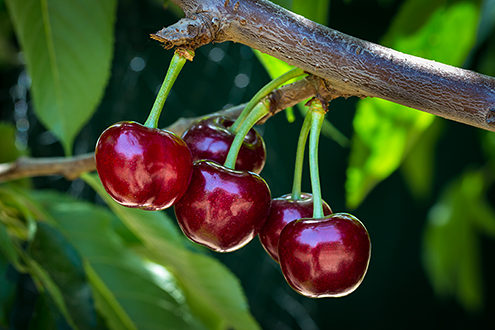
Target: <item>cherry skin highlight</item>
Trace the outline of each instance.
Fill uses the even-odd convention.
[[[371,246],[370,240],[367,230],[357,218],[349,214],[343,213],[337,213],[318,219],[302,219],[290,223],[282,230],[279,243],[279,258],[283,275],[292,288],[300,294],[310,297],[338,297],[346,295],[354,291],[362,281],[367,270],[370,258]]]
[[[271,200],[270,191],[265,181],[258,175],[252,172],[232,170],[212,161],[201,160],[194,163],[191,181],[188,189],[184,195],[174,207],[177,220],[180,227],[186,236],[195,242],[218,252],[228,252],[236,250],[245,245],[257,235],[268,215]]]
[[[272,199],[270,211],[268,218],[259,233],[259,238],[262,245],[269,255],[277,262],[279,262],[278,253],[278,245],[281,232],[286,225],[291,222],[303,218],[311,218],[313,214],[313,198],[311,194],[307,193],[302,193],[300,199],[294,200],[290,193],[277,198]],[[329,205],[323,201],[322,205],[323,207],[324,215],[330,215],[332,211]]]
[[[96,168],[104,188],[114,200],[125,206],[153,210],[161,210],[171,206],[183,195],[188,186],[192,170],[192,156],[185,142],[177,136],[169,131],[147,127],[135,122],[120,122],[109,127],[100,136],[95,149]]]
[[[183,135],[183,139],[188,145],[193,155],[193,160],[198,160],[205,159],[212,160],[220,164],[224,164],[231,145],[235,137],[235,135],[227,129],[233,124],[233,121],[222,116],[211,116],[192,125]],[[243,171],[251,171],[259,174],[262,170],[264,166],[266,158],[266,150],[264,142],[261,136],[252,128],[246,136],[237,157],[235,169]]]

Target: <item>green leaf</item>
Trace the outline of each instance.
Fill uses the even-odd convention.
[[[378,99],[365,99],[359,101],[354,121],[355,134],[352,140],[350,162],[347,172],[346,192],[348,206],[354,208],[358,206],[369,192],[381,181],[385,179],[397,169],[424,131],[432,124],[435,117],[426,113],[411,110],[403,106]],[[459,1],[453,2],[422,0],[410,0],[405,3],[384,39],[385,44],[400,51],[453,65],[461,65],[475,41],[479,14],[479,3],[472,1]]]
[[[495,0],[487,0],[483,2],[481,10],[481,17],[478,32],[478,43],[484,42],[490,35],[495,27]]]
[[[239,330],[258,329],[259,327],[249,312],[247,302],[238,279],[224,266],[213,258],[184,248],[185,243],[182,235],[177,236],[177,231],[172,229],[171,220],[165,216],[163,212],[152,212],[124,207],[114,202],[104,190],[95,176],[85,175],[84,179],[96,190],[114,212],[135,235],[141,239],[146,249],[145,253],[153,260],[169,269],[174,275],[183,291],[187,302],[197,317],[201,318],[208,328],[232,328]]]
[[[275,0],[271,1],[278,5],[318,23],[323,24],[327,24],[330,5],[330,0],[314,0],[310,1],[304,0]]]
[[[483,132],[479,133],[481,134],[481,141],[484,153],[493,166],[494,169],[495,167],[495,134],[492,132],[481,131]]]
[[[54,133],[61,141],[67,154],[71,153],[74,138],[93,113],[101,98],[110,73],[110,67],[113,49],[113,30],[116,7],[116,0],[101,1],[97,0],[6,0],[16,33],[22,48],[29,74],[32,80],[32,92],[36,113],[42,123]]]
[[[24,256],[24,261],[27,267],[29,272],[34,279],[47,291],[62,315],[64,316],[68,324],[74,329],[78,329],[78,326],[74,323],[65,303],[62,293],[45,269],[34,260],[25,255]]]
[[[15,244],[10,237],[8,233],[4,224],[0,222],[0,253],[11,263],[18,269],[20,269],[20,258],[17,252]]]
[[[15,298],[16,292],[16,283],[10,280],[7,276],[8,272],[9,264],[8,260],[5,260],[0,254],[0,272],[1,276],[0,287],[0,325],[5,325],[9,323],[9,311],[13,302]]]
[[[328,23],[328,17],[330,5],[330,0],[314,0],[310,1],[304,0],[293,0],[292,2],[291,11],[303,16],[311,20],[324,25]]]
[[[478,234],[481,228],[483,232],[495,233],[495,215],[484,201],[484,191],[486,179],[482,172],[468,172],[450,186],[440,199],[432,208],[429,214],[423,238],[423,260],[426,271],[435,290],[440,296],[454,296],[467,310],[474,311],[479,310],[483,303],[483,290],[480,243]]]
[[[18,193],[17,188],[13,185],[4,185],[0,187],[0,222],[3,222],[6,226],[7,230],[12,236],[25,241],[31,239],[34,234],[36,227],[36,222],[34,218],[34,215],[29,208],[29,204],[22,195]]]
[[[310,1],[304,0],[282,1],[273,1],[283,7],[318,23],[326,24],[328,20],[330,1],[328,0],[318,0]],[[254,53],[265,68],[272,79],[273,79],[292,69],[292,66],[278,59],[267,54],[261,53],[260,51],[253,49]],[[327,137],[332,139],[345,148],[349,143],[348,139],[335,127],[326,119],[322,128],[322,134]],[[286,109],[286,114],[288,122],[291,123],[295,121],[295,118],[292,107]],[[304,106],[306,102],[305,100],[297,105],[299,109],[304,115],[306,110]]]
[[[292,1],[294,0],[274,0],[272,2],[280,6],[290,10],[291,9]]]
[[[0,145],[0,163],[5,163],[10,162],[15,160],[22,155],[21,151],[17,148],[15,142],[15,138],[16,130],[14,126],[8,123],[0,122],[0,137],[2,141]]]
[[[359,112],[354,119],[355,136],[353,136],[350,160],[350,164],[347,170],[346,188],[348,205],[353,208],[357,207],[371,189],[379,182],[383,180],[399,167],[406,151],[411,147],[426,127],[430,125],[433,116],[421,113],[418,117],[414,110],[400,106],[388,101],[380,99],[365,99],[359,103]]]
[[[30,321],[29,330],[36,330],[57,329],[57,316],[51,307],[49,296],[44,294],[40,294],[37,298],[32,318]]]
[[[253,48],[253,51],[259,60],[263,65],[272,79],[273,79],[291,70],[293,67],[285,62],[267,54],[261,52]]]
[[[96,307],[111,329],[160,329],[166,326],[173,329],[197,329],[202,327],[192,317],[188,307],[180,297],[180,289],[174,286],[170,276],[162,267],[158,272],[155,265],[141,258],[134,252],[126,248],[119,236],[112,231],[111,223],[114,217],[110,212],[87,203],[79,202],[55,193],[44,192],[33,195],[37,201],[41,203],[56,222],[61,232],[71,243],[84,260],[84,267],[93,291]]]
[[[439,121],[435,121],[432,125],[430,125],[414,144],[411,149],[407,154],[402,165],[401,169],[412,193],[418,199],[427,197],[431,192],[434,173],[434,150],[436,146],[436,143],[441,132],[443,122]]]
[[[47,271],[53,281],[60,289],[68,312],[74,321],[80,329],[95,329],[97,324],[96,312],[93,305],[93,300],[90,287],[85,274],[82,261],[78,253],[61,233],[46,223],[40,222],[37,227],[36,234],[29,247],[30,255],[37,263]]]

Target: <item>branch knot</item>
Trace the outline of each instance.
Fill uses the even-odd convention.
[[[211,18],[208,12],[200,12],[191,17],[182,18],[176,23],[150,35],[151,38],[161,42],[165,49],[170,49],[176,47],[185,47],[193,50],[199,47],[215,41],[216,35],[218,28],[218,19],[214,18]]]

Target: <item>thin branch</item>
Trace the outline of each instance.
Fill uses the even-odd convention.
[[[61,175],[70,180],[76,179],[81,174],[95,168],[94,153],[85,154],[67,158],[63,157],[35,158],[21,157],[12,163],[0,164],[0,181],[5,181],[18,179],[26,177],[53,175]]]
[[[324,78],[330,86],[341,94],[363,97],[378,97],[439,116],[495,132],[495,78],[406,54],[350,36],[311,21],[264,0],[172,0],[185,11],[186,17],[175,24],[156,33],[154,38],[164,43],[167,47],[184,46],[195,48],[208,43],[230,41],[241,43],[271,55],[317,76]]]
[[[78,178],[81,174],[95,170],[94,152],[73,157],[27,158],[29,157],[22,157],[11,163],[0,164],[0,182],[18,179],[28,177],[41,176],[60,175],[70,180]],[[326,88],[326,87],[321,79],[313,76],[309,76],[294,83],[286,85],[273,92],[269,95],[271,102],[271,111],[269,115],[261,120],[260,125],[270,117],[283,110],[317,94],[329,99],[333,97],[332,90]],[[204,117],[187,118],[181,118],[166,128],[178,135],[181,136],[189,126],[196,121]],[[231,118],[237,118],[244,107],[244,104],[216,112],[210,115],[222,115]]]

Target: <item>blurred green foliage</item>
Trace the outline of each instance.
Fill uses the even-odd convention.
[[[348,206],[355,209],[376,184],[385,179],[399,167],[407,154],[434,120],[434,116],[418,111],[411,111],[406,107],[383,100],[366,99],[359,102],[354,120],[355,133],[352,144],[350,163],[347,173],[348,177],[346,185]],[[480,3],[473,1],[425,1],[410,0],[403,4],[383,40],[383,44],[399,51],[453,65],[461,66],[476,40]],[[429,182],[424,181],[420,184],[424,186]],[[413,162],[418,158],[411,158],[408,160]],[[409,19],[420,16],[419,20]],[[423,156],[424,161],[429,156]],[[432,164],[422,163],[427,166]]]
[[[357,209],[359,218],[365,222],[372,237],[373,251],[369,272],[361,288],[346,299],[312,300],[297,295],[285,284],[277,266],[254,241],[241,251],[226,255],[213,255],[184,238],[168,213],[123,208],[109,198],[94,175],[86,175],[70,184],[59,177],[0,184],[0,328],[61,329],[250,329],[387,328],[401,324],[404,328],[477,327],[494,322],[495,292],[489,280],[495,273],[493,262],[495,227],[494,203],[495,134],[455,124],[379,99],[333,103],[324,133],[345,146],[345,135],[353,136],[350,150],[321,139],[320,157],[323,195],[336,211],[346,202]],[[92,151],[100,130],[114,121],[126,119],[144,119],[163,76],[169,53],[147,40],[148,34],[176,21],[179,11],[172,5],[173,15],[163,10],[163,1],[28,1],[0,0],[0,100],[2,107],[0,130],[0,162],[12,161],[23,154],[17,146],[24,126],[18,124],[21,119],[30,123],[28,146],[34,156],[61,156],[56,139],[63,144],[66,154]],[[408,53],[459,66],[465,65],[491,75],[495,74],[494,1],[390,0],[311,1],[281,0],[276,3],[310,19],[371,40],[381,38],[383,44]],[[198,48],[195,61],[185,67],[168,100],[165,112],[168,123],[181,116],[204,115],[228,104],[245,102],[268,80],[265,69],[273,78],[291,69],[289,65],[265,54],[229,43]],[[264,174],[274,195],[287,192],[299,128],[274,116],[263,128],[270,156]],[[33,104],[27,114],[15,110],[16,92],[24,67],[18,64],[21,50],[30,79]],[[453,297],[468,311],[478,314],[467,314],[450,300],[438,301],[433,292],[442,297]],[[248,77],[249,84],[241,88],[234,81],[240,73]],[[301,119],[289,113],[290,122]],[[401,167],[403,177],[394,174]]]
[[[423,250],[425,266],[435,289],[440,295],[447,296],[451,295],[456,297],[468,310],[479,311],[483,304],[484,289],[482,283],[482,278],[480,234],[484,234],[495,238],[495,213],[485,199],[485,191],[488,185],[493,183],[493,175],[489,181],[483,171],[468,172],[447,188],[445,193],[430,211],[424,235],[424,246]]]

